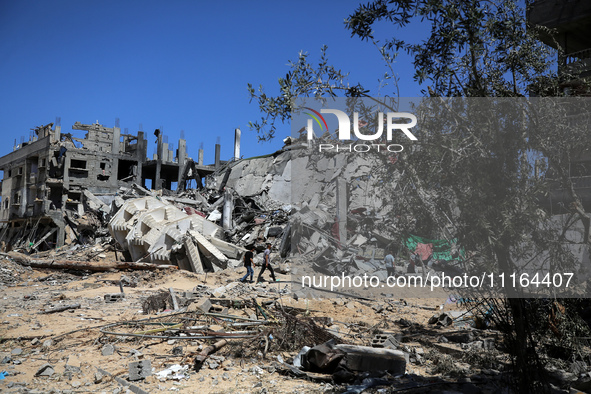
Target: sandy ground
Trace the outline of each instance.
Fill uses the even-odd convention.
[[[0,264],[1,273],[0,328],[0,372],[8,372],[0,382],[0,392],[77,392],[97,392],[114,393],[127,391],[113,377],[101,375],[97,367],[126,381],[129,373],[128,365],[135,361],[150,360],[154,374],[173,365],[190,366],[181,380],[160,380],[154,375],[138,381],[128,382],[148,392],[215,393],[293,392],[300,393],[333,391],[333,385],[282,375],[273,366],[273,362],[280,360],[290,363],[298,351],[283,351],[272,346],[263,359],[261,338],[236,340],[218,351],[199,372],[192,370],[194,355],[217,340],[174,340],[126,337],[101,333],[100,328],[110,323],[125,322],[153,317],[166,317],[170,312],[148,315],[142,312],[142,301],[150,295],[172,288],[180,295],[184,291],[206,291],[236,282],[244,269],[228,270],[206,276],[175,270],[96,273],[80,275],[58,271],[26,268],[4,259]],[[237,283],[232,291],[240,293],[240,297],[230,297],[247,300],[254,296],[260,302],[277,299],[281,306],[299,308],[305,315],[332,318],[330,330],[350,343],[370,346],[374,332],[409,334],[408,324],[425,327],[429,318],[440,311],[458,307],[446,303],[446,298],[392,300],[372,302],[347,298],[294,299],[288,292],[280,293],[268,291],[274,287],[278,290],[285,289],[289,275],[277,275],[283,282],[267,284],[263,290],[252,285]],[[432,362],[427,359],[423,363],[407,363],[407,374],[428,379],[432,377]],[[105,303],[104,294],[120,293],[118,282],[123,274],[133,280],[137,287],[124,287],[125,299],[119,302]],[[404,344],[406,351],[425,347],[424,341],[414,341],[411,334]],[[230,309],[225,313],[248,318],[254,311],[248,308]],[[79,303],[81,308],[46,314],[40,313],[57,307]],[[55,372],[50,376],[34,376],[44,364],[50,364]],[[110,355],[102,355],[106,344],[114,345],[115,351]],[[116,327],[117,332],[134,332],[137,328]],[[439,329],[436,335],[455,328]],[[194,311],[196,302],[187,307]]]

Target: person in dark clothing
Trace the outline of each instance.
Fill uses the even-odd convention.
[[[258,275],[257,282],[261,282],[262,275],[266,269],[269,269],[273,281],[277,281],[276,277],[275,276],[274,271],[270,263],[271,244],[267,242],[267,248],[264,252],[264,259],[261,270]]]
[[[407,273],[416,273],[416,266],[419,262],[420,261],[420,257],[416,253],[412,253],[410,257],[409,264],[407,267]]]
[[[245,253],[244,260],[244,266],[246,267],[247,271],[245,275],[240,279],[240,282],[245,282],[247,277],[250,276],[250,278],[249,283],[253,283],[254,269],[253,271],[254,261],[253,262],[255,248],[253,244],[249,249],[251,249]]]

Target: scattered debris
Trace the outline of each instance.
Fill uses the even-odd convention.
[[[178,380],[187,379],[188,375],[186,373],[190,367],[188,365],[182,366],[178,364],[174,364],[167,368],[154,374],[158,379],[162,381],[169,380]]]
[[[141,361],[136,361],[129,364],[129,381],[135,381],[140,380],[152,375],[152,368],[150,360],[139,360]]]
[[[34,183],[48,188],[49,195],[33,203],[52,220],[29,217],[18,226],[0,228],[0,240],[5,240],[0,277],[4,300],[0,321],[4,334],[0,341],[0,362],[6,370],[2,384],[23,392],[32,388],[65,392],[73,389],[101,392],[201,391],[214,386],[213,391],[335,391],[358,392],[387,385],[395,391],[421,392],[433,387],[441,392],[500,392],[510,360],[489,311],[499,310],[494,301],[482,302],[484,313],[474,309],[470,301],[451,297],[420,301],[387,297],[378,300],[347,292],[302,289],[291,283],[289,275],[308,270],[318,273],[371,274],[381,278],[406,275],[411,264],[418,274],[453,271],[462,252],[452,240],[433,240],[411,235],[403,237],[388,230],[396,227],[396,220],[366,208],[334,203],[346,200],[347,193],[365,193],[372,180],[353,175],[368,164],[361,158],[344,163],[340,158],[316,158],[297,153],[304,146],[294,138],[289,146],[271,155],[204,166],[202,160],[193,163],[179,143],[177,158],[159,133],[157,156],[146,161],[143,134],[128,135],[100,125],[74,125],[89,134],[81,140],[46,126],[37,130],[50,144],[37,159],[38,172]],[[240,283],[243,255],[252,245],[255,249],[254,264],[260,267],[266,242],[271,244],[278,282]],[[589,378],[588,352],[582,350],[578,359],[559,364],[552,376],[564,386]],[[291,197],[293,161],[323,167],[318,176],[324,179],[311,179]],[[9,178],[30,177],[29,168],[14,163]],[[87,147],[107,146],[109,153],[94,155]],[[101,193],[84,174],[108,185]],[[551,331],[560,323],[558,313],[549,314]],[[153,179],[154,191],[142,186],[144,179]],[[109,134],[109,142],[99,141],[98,132]],[[174,193],[168,189],[177,180],[180,188]],[[395,260],[394,267],[386,266],[389,254]],[[25,198],[19,189],[11,198]],[[74,173],[84,182],[72,183]],[[356,184],[347,189],[342,180]],[[122,166],[114,171],[116,158]],[[188,187],[193,180],[197,188]]]
[[[224,339],[219,341],[208,347],[204,349],[195,357],[194,362],[194,366],[195,370],[199,371],[203,365],[204,361],[206,360],[209,355],[217,351],[228,344],[227,340]]]
[[[35,374],[35,376],[45,376],[49,377],[52,376],[55,372],[53,366],[47,363],[41,366]]]
[[[70,305],[66,305],[53,308],[39,312],[39,313],[43,314],[47,314],[60,312],[68,310],[79,309],[81,305],[79,304],[74,304]]]

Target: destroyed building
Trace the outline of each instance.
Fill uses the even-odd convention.
[[[559,89],[564,96],[571,97],[589,97],[588,82],[591,75],[591,39],[589,33],[591,22],[591,3],[584,1],[564,1],[538,0],[532,4],[527,16],[531,24],[545,27],[541,31],[540,39],[545,44],[555,49],[561,49],[558,58]],[[591,209],[591,152],[588,145],[582,144],[576,151],[571,152],[568,171],[575,190],[586,210]],[[554,212],[568,212],[568,206],[574,202],[569,190],[560,184],[558,174],[548,174],[550,179],[554,182],[554,189],[543,203]],[[535,92],[537,96],[545,92]]]
[[[0,233],[0,240],[11,246],[24,242],[31,245],[31,249],[58,247],[69,241],[80,240],[81,234],[73,228],[71,221],[85,215],[85,205],[91,201],[95,204],[110,203],[121,186],[144,185],[148,182],[152,189],[171,188],[181,179],[188,158],[185,139],[180,139],[175,153],[160,131],[156,130],[157,143],[156,154],[149,160],[147,156],[147,141],[143,131],[138,131],[136,135],[122,133],[117,119],[115,127],[109,128],[98,123],[90,124],[75,123],[71,129],[87,132],[83,138],[77,138],[71,133],[63,133],[59,123],[36,127],[34,136],[27,142],[16,143],[12,152],[0,158],[0,169],[3,173],[0,218],[3,227]],[[204,175],[212,171],[201,165],[199,171]]]

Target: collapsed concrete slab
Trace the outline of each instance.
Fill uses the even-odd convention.
[[[394,375],[402,375],[405,373],[406,363],[404,352],[397,350],[382,348],[375,348],[364,346],[341,344],[333,346],[337,349],[345,353],[346,367],[351,370],[360,372],[367,371],[385,370]]]
[[[226,257],[222,252],[204,237],[203,235],[196,231],[189,231],[189,234],[194,242],[198,245],[200,252],[206,257],[209,262],[214,264],[210,267],[215,271],[227,268],[228,259]]]
[[[172,203],[149,196],[126,201],[110,221],[109,229],[113,237],[131,256],[134,261],[141,261],[158,262],[158,264],[175,264],[181,268],[199,273],[206,271],[216,271],[227,267],[228,258],[237,258],[242,250],[215,238],[224,233],[220,227],[199,215],[189,215],[183,210],[177,208]],[[208,238],[221,246],[228,253],[228,257],[210,242]]]
[[[240,259],[243,254],[248,250],[246,249],[213,237],[209,236],[205,238],[226,256],[232,259]]]

